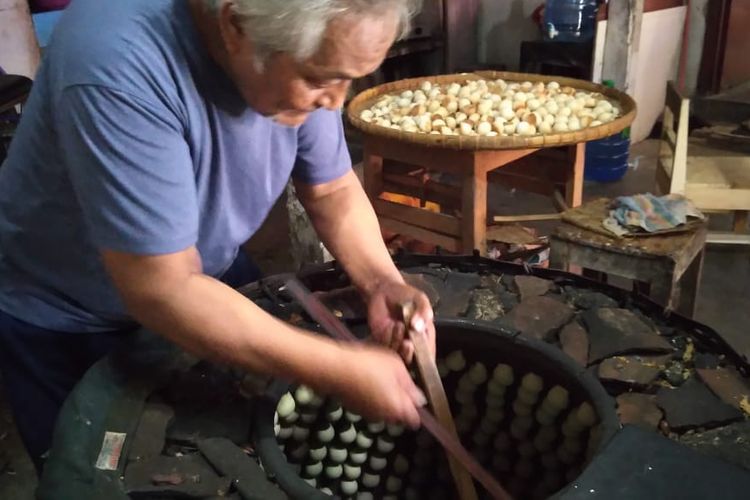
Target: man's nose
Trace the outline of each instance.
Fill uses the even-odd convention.
[[[316,104],[320,107],[333,110],[338,109],[343,106],[348,88],[349,88],[349,81],[346,82],[342,82],[326,89],[319,98]]]

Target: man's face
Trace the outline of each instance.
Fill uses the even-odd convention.
[[[243,97],[256,111],[285,125],[294,126],[302,124],[310,113],[319,108],[336,109],[342,106],[352,80],[370,74],[380,66],[395,38],[398,27],[398,21],[395,13],[381,16],[359,16],[349,15],[339,16],[329,24],[318,52],[305,61],[297,62],[287,53],[272,54],[267,60],[262,73],[258,72],[253,64],[253,50],[249,37],[233,51],[229,51],[229,68],[230,75]]]

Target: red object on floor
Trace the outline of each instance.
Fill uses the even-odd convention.
[[[30,9],[32,13],[36,13],[50,11],[61,10],[67,7],[71,0],[29,0]]]

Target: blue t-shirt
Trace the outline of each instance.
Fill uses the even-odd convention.
[[[0,310],[40,327],[64,331],[103,331],[134,325],[104,268],[99,255],[101,249],[151,255],[176,252],[195,245],[200,253],[205,274],[218,277],[231,265],[239,246],[257,230],[291,177],[312,184],[334,180],[349,171],[352,165],[346,148],[340,112],[317,110],[299,128],[281,126],[251,110],[203,46],[184,0],[133,0],[123,1],[75,0],[64,14],[48,48],[5,164],[0,169]]]

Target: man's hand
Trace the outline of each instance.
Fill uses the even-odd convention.
[[[403,305],[410,303],[414,304],[414,313],[411,319],[411,328],[420,334],[425,334],[428,338],[428,343],[434,358],[436,351],[435,329],[433,320],[434,314],[428,298],[423,292],[402,282],[394,281],[388,281],[372,289],[366,298],[368,309],[368,317],[370,329],[373,336],[380,343],[398,352],[407,363],[411,362],[414,352],[414,345],[408,338],[402,311]]]
[[[427,404],[425,396],[412,380],[403,362],[395,353],[381,347],[352,344],[341,345],[346,353],[344,364],[347,368],[347,376],[338,381],[333,389],[335,393],[346,407],[362,415],[370,421],[384,421],[390,423],[405,423],[415,430],[421,424],[417,408]]]

